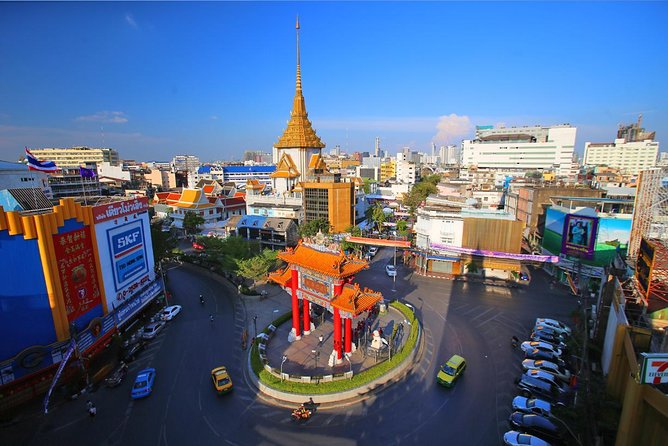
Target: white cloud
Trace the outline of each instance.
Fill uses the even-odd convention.
[[[470,118],[467,116],[459,116],[453,113],[449,115],[439,117],[438,121],[436,125],[437,131],[436,135],[432,139],[434,143],[449,144],[458,143],[463,137],[467,136],[473,127]]]
[[[90,115],[80,116],[74,119],[77,121],[89,122],[112,123],[120,124],[128,122],[128,120],[124,112],[112,111],[100,111]]]
[[[128,13],[126,13],[125,18],[126,23],[128,23],[132,28],[137,29],[138,29],[138,25],[134,18],[132,14]]]

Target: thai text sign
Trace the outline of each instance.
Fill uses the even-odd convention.
[[[101,304],[101,296],[98,284],[98,278],[89,226],[69,232],[54,236],[54,247],[59,276],[61,282],[67,317],[69,322],[74,321],[96,306]]]
[[[93,208],[93,214],[95,223],[97,223],[118,218],[137,213],[147,211],[149,207],[148,198],[144,197],[113,203],[106,205],[97,206]]]
[[[659,384],[668,383],[668,353],[641,353],[643,360],[640,376],[641,383],[658,385]]]

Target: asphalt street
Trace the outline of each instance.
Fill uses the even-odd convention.
[[[245,308],[234,289],[223,284],[201,269],[189,266],[171,269],[168,274],[174,303],[182,305],[183,310],[132,364],[128,377],[120,387],[113,389],[102,388],[90,396],[98,406],[98,416],[93,420],[86,414],[85,399],[61,404],[48,414],[22,418],[17,424],[0,428],[0,444],[42,445],[98,444],[103,445],[188,445],[192,444],[269,445],[317,444],[328,445],[395,445],[400,444],[497,445],[506,429],[511,400],[516,394],[513,381],[521,372],[521,353],[510,346],[510,336],[526,337],[536,317],[545,316],[567,321],[577,302],[563,290],[550,288],[546,275],[537,270],[529,287],[512,288],[425,278],[417,275],[400,265],[395,287],[385,272],[385,265],[391,261],[392,250],[384,247],[374,258],[369,269],[357,275],[356,281],[383,294],[412,304],[423,323],[424,342],[421,356],[405,379],[358,402],[320,408],[308,422],[296,423],[291,420],[289,408],[278,406],[257,395],[244,379],[241,367],[245,365],[245,354],[240,345],[241,330],[248,324]],[[434,381],[439,365],[455,353],[465,356],[468,366],[462,378],[452,389],[443,388]],[[134,401],[130,399],[130,389],[137,372],[144,367],[156,367],[157,377],[153,394],[146,399]],[[220,397],[214,393],[210,380],[210,369],[227,364],[236,386],[231,394]],[[204,307],[199,302],[199,293],[207,297]],[[209,323],[209,314],[215,314],[215,322]]]

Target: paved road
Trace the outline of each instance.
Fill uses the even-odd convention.
[[[420,360],[405,380],[359,403],[321,409],[308,423],[296,424],[290,420],[288,409],[276,406],[255,395],[241,377],[242,353],[238,342],[245,312],[236,295],[201,271],[191,267],[174,268],[169,274],[176,301],[184,306],[184,312],[173,321],[132,368],[134,374],[140,367],[155,366],[158,372],[155,393],[145,400],[133,402],[129,399],[130,379],[117,389],[103,389],[94,395],[99,411],[96,420],[86,418],[83,400],[58,407],[61,416],[39,420],[37,430],[32,430],[16,444],[65,444],[84,439],[93,444],[178,445],[182,444],[283,445],[305,444],[350,445],[440,444],[459,445],[496,445],[506,431],[511,399],[515,395],[513,381],[521,372],[520,353],[510,347],[510,336],[525,336],[536,316],[551,316],[567,321],[576,301],[561,290],[551,290],[544,274],[535,272],[531,286],[516,289],[423,278],[400,266],[394,293],[384,268],[391,258],[392,249],[380,249],[370,268],[357,276],[357,281],[392,298],[404,300],[413,304],[424,325],[424,347]],[[455,353],[461,354],[469,361],[465,374],[453,389],[445,389],[434,383],[439,364]],[[219,399],[212,391],[208,373],[218,363],[230,366],[236,387],[231,395]],[[202,308],[196,298],[201,292],[207,297],[206,308]],[[210,311],[217,314],[213,328],[207,320]]]

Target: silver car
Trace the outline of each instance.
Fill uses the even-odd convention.
[[[142,339],[151,339],[155,338],[160,331],[164,326],[166,322],[160,321],[158,322],[154,322],[149,324],[144,327],[142,334]]]
[[[526,353],[533,352],[531,351],[538,350],[552,353],[558,356],[562,356],[562,351],[561,349],[546,342],[538,341],[526,341],[521,344],[521,349]]]
[[[565,382],[569,382],[571,377],[571,372],[566,368],[552,362],[544,360],[525,359],[522,363],[523,370],[537,369],[549,372],[553,374],[560,379]]]
[[[512,409],[515,411],[520,411],[526,413],[533,413],[544,416],[551,416],[551,404],[544,400],[536,398],[529,398],[521,396],[518,396],[513,399],[512,404]]]

